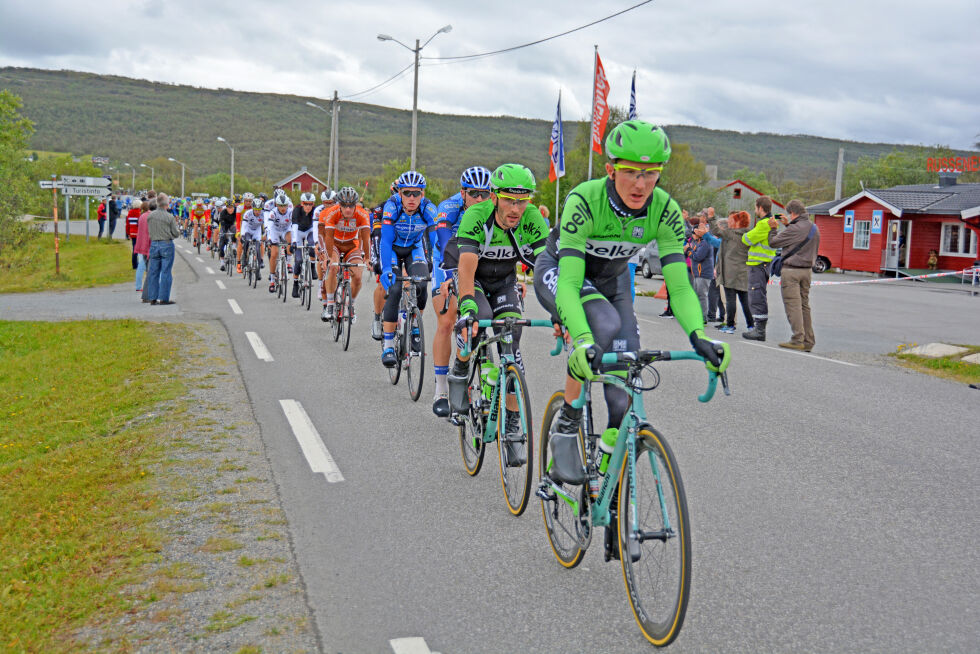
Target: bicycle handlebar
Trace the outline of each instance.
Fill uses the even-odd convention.
[[[396,284],[407,281],[411,281],[415,284],[431,281],[431,276],[427,275],[423,276],[401,275],[395,275],[391,285],[388,290],[385,291],[384,298],[387,299],[391,289]],[[387,273],[382,273],[383,275]]]
[[[508,318],[492,320],[475,320],[468,316],[465,323],[466,337],[464,347],[460,353],[462,357],[467,357],[473,352],[470,346],[471,336],[471,327],[475,324],[481,328],[510,326],[533,327],[552,327],[552,323],[550,320],[530,319],[520,319]],[[556,339],[556,348],[551,352],[553,356],[561,352],[564,342],[560,337]]]
[[[600,362],[607,365],[621,363],[645,365],[658,361],[685,360],[696,360],[704,363],[706,359],[692,351],[679,351],[637,350],[639,351],[606,353],[602,356]],[[718,379],[721,379],[725,396],[731,395],[727,379],[727,373],[719,373],[709,370],[709,379],[706,391],[698,396],[698,400],[703,403],[709,402],[713,397],[716,390]],[[583,384],[580,396],[571,402],[571,407],[580,409],[585,403],[586,384]],[[613,381],[622,382],[617,376]]]

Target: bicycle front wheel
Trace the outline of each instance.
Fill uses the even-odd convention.
[[[354,308],[352,291],[348,283],[344,281],[344,294],[345,298],[344,305],[344,314],[343,319],[345,323],[343,338],[343,350],[347,351],[349,346],[352,329],[352,323]]]
[[[663,436],[649,425],[641,425],[636,440],[635,477],[631,477],[628,456],[621,468],[619,478],[618,526],[619,554],[628,596],[635,619],[647,640],[659,648],[670,644],[679,634],[685,617],[691,582],[691,547],[690,524],[684,489],[676,459]]]
[[[344,306],[345,294],[344,284],[340,281],[334,295],[335,302],[333,323],[332,325],[334,342],[338,342],[343,331],[344,326],[342,316]]]
[[[521,516],[526,509],[530,493],[533,457],[533,431],[530,399],[523,374],[516,364],[510,363],[505,368],[499,407],[498,434],[498,458],[501,483],[509,511],[515,516]],[[515,398],[517,403],[516,411],[507,408],[507,398]],[[513,421],[517,427],[516,431],[508,431],[507,425]]]
[[[462,421],[458,428],[461,451],[465,469],[470,476],[477,476],[482,466],[486,448],[483,438],[486,425],[486,416],[484,411],[480,377],[479,373],[482,361],[482,356],[474,356],[471,360],[471,370],[467,390],[467,407],[466,414],[460,417]]]
[[[551,482],[538,490],[542,505],[542,514],[551,547],[556,558],[563,567],[574,568],[581,562],[591,541],[592,529],[588,508],[589,503],[587,483],[580,485]],[[551,457],[549,449],[551,428],[564,402],[564,393],[558,390],[549,400],[539,434],[539,473],[543,483],[551,465]],[[580,451],[584,452],[583,434],[579,430]],[[556,485],[562,494],[558,493],[550,484]]]
[[[286,256],[284,247],[281,247],[279,266],[279,270],[280,272],[278,276],[279,288],[279,293],[284,304],[286,302],[289,294],[289,280]]]
[[[422,391],[425,368],[425,346],[424,333],[421,314],[418,309],[414,309],[407,324],[405,344],[407,376],[410,396],[413,401],[418,401]]]
[[[392,342],[395,353],[395,367],[387,368],[391,385],[397,385],[400,378],[402,366],[402,348],[403,338],[398,329],[404,329],[403,324],[396,329],[395,337]]]

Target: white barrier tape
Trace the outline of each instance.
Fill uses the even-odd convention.
[[[900,277],[877,278],[864,280],[834,281],[812,281],[810,286],[848,285],[855,284],[880,283],[902,281],[958,275],[964,275],[969,274],[974,277],[980,276],[980,268],[968,268],[963,270],[958,271],[935,273],[921,275]],[[780,285],[781,281],[779,277],[772,277],[767,284],[771,285]]]

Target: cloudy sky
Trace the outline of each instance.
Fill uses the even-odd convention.
[[[639,116],[652,122],[692,124],[711,128],[816,135],[857,140],[971,147],[980,137],[980,75],[976,46],[980,25],[980,5],[974,0],[949,0],[934,4],[901,0],[833,0],[805,3],[776,0],[722,1],[655,0],[618,17],[546,43],[492,57],[453,63],[424,58],[420,74],[419,109],[436,112],[552,118],[561,88],[564,119],[586,119],[591,99],[593,44],[597,44],[611,85],[610,104],[627,106],[631,71],[636,67]],[[411,46],[450,23],[453,31],[440,34],[422,51],[422,57],[447,57],[487,52],[533,41],[579,26],[634,5],[641,0],[467,3],[453,0],[403,1],[321,1],[101,0],[97,3],[62,0],[0,0],[0,65],[79,70],[201,86],[330,97],[336,88],[342,97],[372,88],[412,63],[412,53],[393,42],[378,42],[376,35],[384,32]],[[412,108],[412,70],[379,89],[354,99],[399,108]]]

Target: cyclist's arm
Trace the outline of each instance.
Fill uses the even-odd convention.
[[[474,297],[475,291],[474,280],[479,261],[479,255],[471,251],[464,251],[461,247],[458,264],[458,298]]]
[[[593,217],[584,198],[575,192],[568,196],[561,216],[558,248],[559,273],[556,291],[556,306],[559,317],[573,339],[592,335],[582,304],[580,296],[585,274],[585,260],[586,244],[593,227]]]
[[[676,201],[671,199],[662,213],[656,237],[662,266],[662,272],[670,298],[670,305],[676,319],[689,337],[693,332],[704,328],[703,318],[699,301],[691,285],[684,255],[684,229],[680,211]]]
[[[333,224],[329,216],[321,225],[323,241],[323,249],[325,250],[327,258],[331,257],[335,246],[335,224]]]
[[[545,249],[550,227],[547,220],[543,217],[538,209],[532,205],[526,210],[525,215],[533,208],[528,219],[529,221],[522,236],[522,241],[526,242],[530,247],[532,251],[531,256],[526,258],[530,261],[532,269],[538,255]]]

